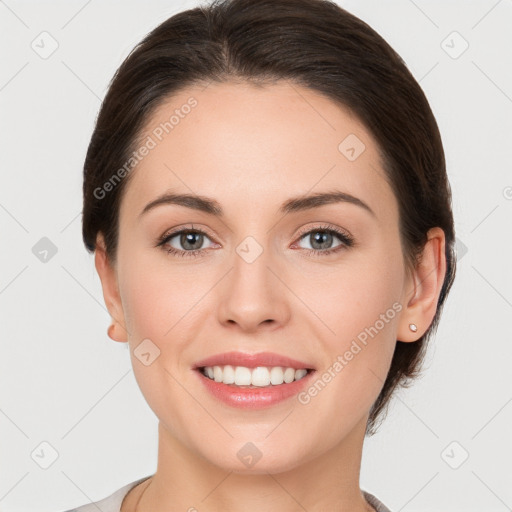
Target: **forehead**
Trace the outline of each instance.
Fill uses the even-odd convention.
[[[140,211],[146,203],[169,189],[218,198],[219,202],[232,204],[234,212],[250,203],[266,208],[273,206],[274,201],[280,204],[289,197],[336,188],[357,196],[370,205],[377,215],[394,206],[395,199],[382,169],[377,145],[363,124],[348,110],[315,91],[282,81],[274,85],[257,86],[245,83],[215,83],[187,88],[167,99],[153,114],[142,131],[141,144],[149,147],[144,153],[134,170],[122,204],[130,204],[129,211]]]

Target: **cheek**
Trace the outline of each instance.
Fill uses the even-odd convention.
[[[374,253],[365,259],[361,258],[353,265],[348,264],[336,272],[317,276],[314,280],[302,278],[302,290],[298,292],[298,296],[306,296],[309,309],[315,314],[307,314],[317,326],[315,330],[323,346],[325,357],[323,364],[325,380],[333,383],[325,397],[332,393],[333,406],[339,407],[342,401],[345,407],[356,407],[358,400],[367,400],[367,406],[371,404],[383,385],[390,365],[396,342],[397,321],[403,306],[399,301],[401,296],[402,270],[399,258],[383,257]]]
[[[308,414],[322,424],[332,424],[333,418],[339,418],[339,431],[331,433],[333,437],[346,435],[369,410],[381,391],[387,375],[396,343],[396,323],[401,306],[394,298],[399,297],[393,284],[387,279],[378,280],[380,273],[369,272],[355,277],[345,276],[345,280],[337,284],[332,281],[326,282],[322,290],[327,291],[323,296],[319,293],[310,294],[308,298],[315,299],[311,309],[317,313],[321,320],[314,320],[320,326],[314,330],[319,334],[318,339],[324,354],[322,367],[318,371],[317,377],[299,398],[299,402],[309,410]],[[333,439],[325,439],[327,444]]]
[[[158,284],[154,282],[154,274],[149,272],[139,271],[127,274],[124,280],[122,293],[124,314],[127,327],[131,335],[131,341],[137,342],[139,337],[146,338],[157,338],[161,336],[164,326],[159,324],[156,320],[162,318],[166,300],[170,300],[173,295],[169,294],[165,297]]]
[[[187,315],[194,304],[204,292],[204,286],[201,286],[199,276],[192,270],[183,271],[185,267],[174,266],[165,259],[165,255],[155,258],[154,255],[138,257],[131,253],[129,262],[123,267],[122,292],[124,314],[128,330],[134,335],[158,339],[164,339],[174,325]]]
[[[189,286],[182,272],[171,272],[159,267],[159,263],[143,263],[139,260],[137,266],[140,270],[125,268],[122,293],[125,318],[130,335],[129,338],[131,361],[136,380],[147,402],[158,418],[166,418],[177,433],[187,428],[186,421],[179,413],[169,418],[169,404],[176,406],[188,399],[177,379],[178,375],[184,376],[184,366],[189,360],[187,349],[187,334],[195,321],[193,306],[200,296],[198,286]],[[144,354],[149,354],[148,358],[144,359]]]
[[[329,339],[331,344],[343,344],[374,324],[385,314],[387,321],[384,326],[378,321],[379,330],[386,331],[386,335],[390,334],[390,328],[396,321],[396,305],[393,310],[393,304],[400,299],[402,273],[399,267],[393,267],[388,264],[379,264],[372,261],[355,265],[348,265],[336,271],[318,275],[313,278],[307,278],[302,275],[300,281],[296,281],[295,290],[300,285],[301,291],[299,296],[307,297],[307,304],[310,310],[317,316],[319,331],[325,339]],[[333,336],[323,336],[329,333]]]

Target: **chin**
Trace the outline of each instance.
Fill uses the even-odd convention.
[[[227,471],[243,475],[264,475],[269,473],[276,474],[291,470],[298,466],[301,462],[297,457],[297,450],[283,450],[283,446],[278,451],[269,447],[265,449],[261,444],[256,445],[250,442],[237,443],[236,448],[226,447],[222,454],[203,454],[204,457],[208,459],[211,464]]]

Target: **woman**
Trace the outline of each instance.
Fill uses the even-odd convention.
[[[111,321],[109,337],[129,344],[132,365],[140,389],[159,420],[158,471],[125,486],[103,500],[76,509],[130,512],[161,511],[390,511],[379,499],[358,486],[364,437],[375,433],[395,390],[415,377],[455,276],[454,227],[443,149],[438,127],[425,96],[399,56],[373,29],[334,3],[323,0],[225,0],[177,14],[158,26],[136,47],[117,71],[101,108],[84,165],[83,241],[94,255]]]

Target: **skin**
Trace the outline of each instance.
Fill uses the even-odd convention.
[[[345,109],[312,90],[283,82],[261,87],[240,82],[187,88],[161,105],[144,128],[147,135],[193,95],[199,104],[136,166],[121,203],[117,263],[109,262],[100,233],[95,258],[107,307],[114,321],[109,333],[113,340],[129,343],[133,372],[145,398],[159,420],[158,468],[154,476],[133,489],[123,502],[122,512],[177,511],[225,511],[316,512],[330,510],[358,512],[373,510],[365,501],[359,486],[362,445],[370,408],[382,388],[397,340],[413,343],[427,330],[434,316],[446,268],[443,230],[434,227],[429,233],[420,265],[411,273],[406,272],[399,238],[397,201],[383,174],[376,143],[362,124]],[[403,307],[307,405],[293,398],[261,411],[238,410],[223,404],[205,392],[192,367],[200,359],[225,351],[275,352],[308,362],[320,375],[345,353],[360,332],[374,324],[396,301]],[[334,189],[341,189],[367,202],[376,216],[353,204],[339,203],[282,216],[277,213],[280,204],[292,197]],[[162,205],[138,217],[145,205],[167,190],[215,198],[225,211],[223,219],[178,205]],[[158,237],[175,228],[191,228],[191,224],[209,235],[195,242],[203,256],[177,257],[156,246]],[[335,236],[326,250],[305,233],[328,223],[350,233],[358,245],[324,256],[321,252],[344,243]],[[337,148],[348,134],[355,134],[367,147],[352,163]],[[133,354],[136,347],[147,337],[160,349],[160,356],[147,367]],[[261,255],[250,264],[238,255],[236,247],[249,235],[264,249]],[[236,454],[249,441],[263,454],[255,466],[245,467]],[[185,252],[178,235],[172,239],[172,246]],[[419,326],[416,334],[409,329],[410,322]],[[317,256],[307,253],[316,248]]]

